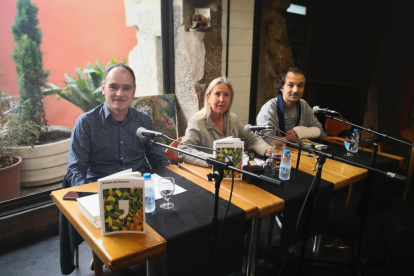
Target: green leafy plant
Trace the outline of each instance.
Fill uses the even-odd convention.
[[[14,39],[17,45],[14,49],[13,59],[15,60],[19,89],[19,116],[25,116],[18,119],[27,124],[36,125],[38,134],[41,132],[41,126],[46,126],[46,122],[42,98],[42,90],[46,84],[49,72],[43,69],[42,54],[40,47],[42,37],[42,33],[38,27],[38,21],[37,17],[38,9],[30,0],[17,0],[17,13],[15,17],[15,23],[12,27],[12,31],[14,35]],[[24,106],[25,111],[21,111]],[[24,136],[22,141],[25,141]]]
[[[16,147],[21,143],[32,146],[38,138],[38,126],[32,120],[27,120],[28,116],[26,113],[30,107],[30,103],[28,100],[24,102],[21,101],[15,102],[12,97],[7,95],[5,91],[0,89],[0,168],[7,167],[13,165],[13,159],[12,157],[13,153],[12,147]]]
[[[97,59],[95,67],[89,61],[85,69],[76,68],[77,79],[69,74],[65,74],[66,79],[65,83],[67,88],[61,88],[54,84],[49,84],[43,95],[57,95],[62,98],[81,108],[85,112],[86,112],[105,102],[105,98],[102,94],[102,90],[101,85],[105,69]],[[113,57],[107,66],[117,63]],[[126,59],[124,59],[122,63],[126,64]]]

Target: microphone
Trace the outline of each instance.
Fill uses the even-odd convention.
[[[249,125],[246,125],[244,129],[246,132],[250,132],[259,131],[266,129],[274,129],[274,127],[269,125],[263,126],[252,126],[251,124],[247,124]]]
[[[139,127],[136,132],[136,135],[140,138],[154,138],[160,136],[165,136],[162,133],[150,130],[148,130],[143,127]]]
[[[320,113],[324,114],[328,113],[335,114],[339,114],[338,112],[331,110],[330,110],[326,108],[321,108],[318,106],[314,106],[313,108],[313,112],[316,113]]]

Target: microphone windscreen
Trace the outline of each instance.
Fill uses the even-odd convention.
[[[318,113],[319,109],[319,106],[314,106],[313,108],[313,112],[316,113]]]
[[[251,124],[247,124],[249,125],[246,125],[244,129],[246,132],[250,132],[250,128]]]
[[[141,133],[142,130],[145,130],[145,128],[141,127],[139,127],[136,132],[136,135],[140,138],[144,138],[144,137]]]

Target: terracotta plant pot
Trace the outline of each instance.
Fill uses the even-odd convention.
[[[0,168],[0,202],[3,201],[19,197],[20,195],[20,167],[23,160],[19,157],[13,157],[13,165],[5,168]]]

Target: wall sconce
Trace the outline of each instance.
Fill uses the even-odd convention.
[[[206,32],[210,27],[210,9],[208,8],[195,8],[195,12],[193,16],[192,22],[192,26],[188,28],[188,31],[193,31]]]

